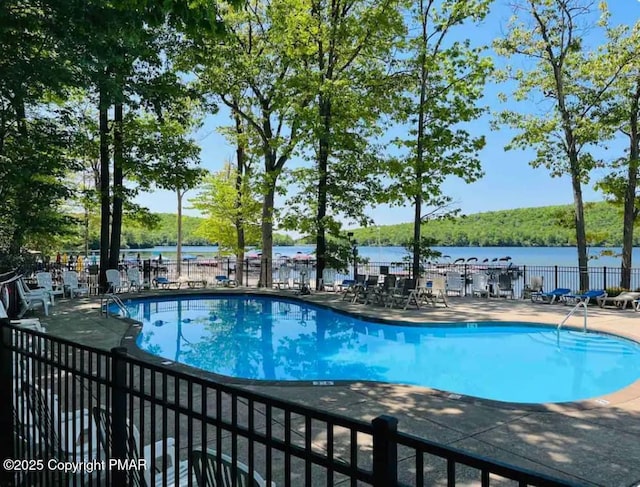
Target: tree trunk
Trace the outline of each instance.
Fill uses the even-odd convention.
[[[236,128],[236,132],[238,136],[236,152],[237,159],[236,180],[235,184],[236,194],[236,201],[235,205],[236,213],[236,219],[235,223],[237,234],[236,271],[236,281],[239,285],[243,285],[244,279],[244,251],[246,243],[245,241],[244,220],[242,214],[242,205],[243,187],[246,165],[246,160],[245,145],[243,137],[244,132],[243,121],[238,113],[234,110],[233,114]]]
[[[99,108],[100,156],[100,191],[101,213],[100,236],[100,262],[99,285],[101,292],[106,292],[108,286],[106,279],[106,271],[109,266],[109,241],[110,219],[110,169],[109,146],[108,110],[109,106],[104,89],[100,88]]]
[[[322,132],[319,138],[318,157],[318,205],[316,217],[316,257],[317,261],[316,272],[316,289],[321,290],[322,275],[326,264],[326,233],[325,220],[327,208],[328,161],[330,150],[331,101],[327,97],[321,96],[319,105],[320,115],[322,122]]]
[[[576,172],[574,170],[571,177],[574,197],[575,217],[574,215],[578,256],[580,290],[585,291],[589,290],[588,258],[587,251],[587,245],[585,225],[584,214],[584,208],[582,195],[581,182]]]
[[[182,202],[184,191],[178,188],[177,191],[177,245],[176,262],[176,266],[177,276],[180,277],[182,268]]]
[[[636,207],[636,196],[640,149],[640,135],[638,132],[638,115],[640,100],[640,81],[636,88],[635,96],[632,102],[631,110],[629,138],[630,139],[629,156],[629,163],[627,181],[624,198],[623,233],[622,264],[621,280],[620,287],[627,289],[631,289],[631,276],[632,262],[633,240],[635,221],[638,211]]]
[[[109,259],[109,268],[114,269],[118,268],[122,226],[123,208],[123,193],[124,189],[123,182],[123,104],[119,101],[115,104],[114,115],[114,161],[113,184],[113,209],[111,225],[111,237]]]
[[[272,273],[273,233],[273,212],[275,195],[276,181],[276,173],[267,174],[268,181],[266,191],[264,195],[262,211],[261,233],[262,239],[262,248],[260,277],[258,285],[260,287],[271,288],[273,283],[272,280]],[[265,155],[265,157],[275,157],[272,155]]]

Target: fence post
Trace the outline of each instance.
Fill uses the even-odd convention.
[[[249,259],[247,256],[245,259],[245,281],[244,285],[248,287],[249,285]]]
[[[380,415],[372,420],[373,434],[373,487],[391,487],[397,485],[397,444],[392,437],[397,431],[397,426],[398,422],[397,418],[387,415]]]
[[[113,384],[111,390],[111,412],[110,416],[112,437],[112,450],[109,458],[122,460],[127,459],[126,436],[126,420],[127,416],[126,405],[126,361],[127,349],[123,347],[115,347],[111,349],[112,357],[111,371]],[[117,468],[112,471],[112,485],[127,485],[127,470]]]
[[[556,264],[554,267],[554,289],[558,289],[558,267]]]
[[[468,266],[466,262],[464,265],[463,285],[463,290],[464,296],[467,296],[467,280]]]
[[[13,365],[11,345],[12,341],[12,329],[6,325],[9,320],[0,320],[0,328],[1,332],[0,343],[0,397],[4,399],[0,399],[0,431],[4,432],[5,440],[0,441],[0,459],[11,459],[15,458],[13,435],[15,431],[13,407],[13,401],[14,393],[12,384],[13,372]],[[14,472],[1,467],[0,472],[0,485],[13,486],[15,481]]]
[[[607,288],[607,268],[605,265],[603,268],[603,290],[606,290]]]

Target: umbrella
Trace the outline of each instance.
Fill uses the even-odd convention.
[[[511,257],[510,256],[506,256],[499,259],[501,261],[510,261],[511,259]]]
[[[468,258],[467,261],[468,262],[477,262],[478,260],[478,258],[474,257],[470,257],[472,258]]]
[[[486,258],[481,262],[486,263],[490,261],[488,260],[490,259]]]
[[[498,261],[498,258],[494,258],[490,261],[494,262]]]
[[[305,261],[310,260],[314,258],[314,256],[310,254],[305,254],[301,252],[298,252],[293,258],[293,260],[300,260]]]
[[[454,264],[460,263],[464,263],[465,259],[463,258],[459,258],[454,261]]]

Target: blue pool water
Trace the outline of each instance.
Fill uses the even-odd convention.
[[[158,356],[222,375],[246,379],[292,381],[366,380],[425,386],[444,391],[494,400],[524,403],[562,402],[592,398],[619,390],[640,378],[640,344],[614,336],[563,330],[558,335],[555,328],[524,324],[483,323],[410,326],[373,323],[298,301],[259,296],[235,295],[217,295],[134,300],[126,303],[132,317],[144,323],[136,343],[141,349]]]

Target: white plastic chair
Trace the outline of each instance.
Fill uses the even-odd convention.
[[[322,287],[326,290],[330,290],[334,292],[337,291],[337,270],[330,268],[324,268],[322,276]]]
[[[456,293],[461,296],[464,288],[463,280],[462,276],[459,272],[455,271],[448,271],[446,275],[446,287],[447,293],[451,292]]]
[[[49,307],[52,303],[52,297],[46,290],[36,291],[30,291],[22,279],[21,278],[16,281],[16,286],[20,298],[23,304],[23,308],[19,316],[22,317],[26,311],[37,309],[39,307],[43,307],[45,316],[48,316],[49,311]]]
[[[135,267],[130,267],[132,268],[127,269],[127,278],[129,282],[129,290],[134,289],[139,292],[143,289],[143,282],[142,284],[139,268]]]
[[[107,269],[106,272],[106,278],[108,285],[107,293],[116,293],[123,290],[120,273],[118,269]]]
[[[478,272],[472,275],[472,296],[486,297],[488,298],[490,293],[489,288],[488,275],[482,272]]]
[[[63,271],[63,278],[64,288],[69,290],[70,298],[81,295],[89,296],[89,288],[87,284],[80,284],[79,282],[78,273],[75,271]]]
[[[148,468],[143,471],[136,469],[131,470],[131,485],[135,487],[142,487],[152,485],[158,486],[171,485],[176,485],[176,474],[178,478],[178,485],[187,486],[190,474],[188,461],[177,462],[178,457],[174,438],[166,438],[158,441],[153,445],[148,445],[144,447],[142,452]],[[98,427],[97,434],[101,447],[106,451],[110,451],[112,447],[112,427],[110,413],[101,407],[94,407],[93,412],[94,420]],[[127,460],[140,460],[140,437],[139,430],[127,420],[126,434]],[[149,468],[152,464],[152,454],[157,461],[155,465],[163,465],[162,471],[155,473],[155,484],[151,484],[151,473]],[[195,480],[192,475],[192,484],[197,485]],[[166,458],[163,458],[163,453],[166,448]]]
[[[39,288],[44,290],[50,294],[51,298],[51,304],[54,305],[54,296],[64,296],[64,290],[62,289],[54,288],[51,273],[47,272],[38,272],[35,277]]]
[[[277,278],[273,282],[273,286],[279,289],[283,287],[289,287],[289,283],[291,272],[291,268],[287,266],[281,266],[278,271]]]
[[[220,461],[218,461],[218,453],[214,450],[209,449],[205,452],[199,450],[195,450],[190,454],[191,461],[198,487],[216,487],[220,485],[217,481],[216,475],[219,469],[223,487],[230,487],[234,485],[246,487],[265,487],[267,484],[263,477],[257,472],[253,472],[253,479],[249,474],[249,468],[243,463],[236,460],[235,477],[236,482],[232,485],[233,459],[225,454],[220,454]],[[275,487],[276,483],[272,482],[270,486]]]

